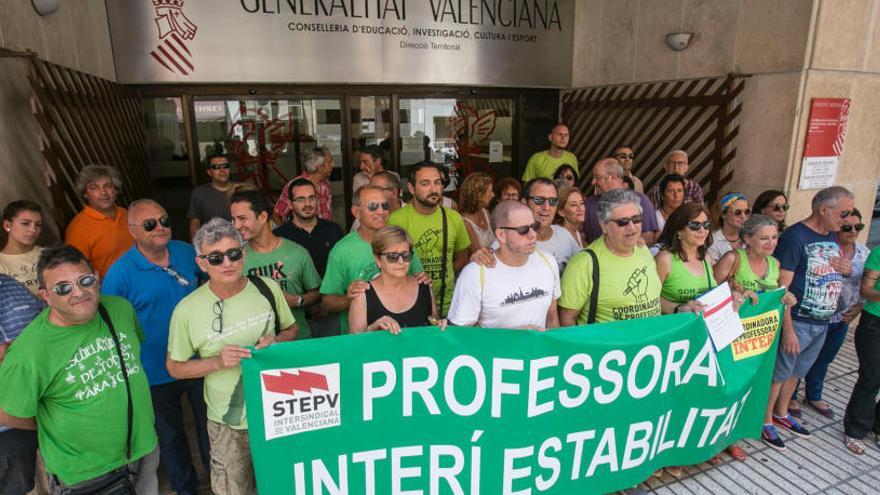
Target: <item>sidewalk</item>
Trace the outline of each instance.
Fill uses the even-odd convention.
[[[872,442],[866,442],[866,453],[861,456],[850,454],[843,444],[842,416],[857,376],[858,361],[854,350],[852,337],[855,329],[853,325],[839,354],[830,367],[824,389],[824,399],[830,403],[837,414],[834,419],[826,419],[808,407],[804,407],[802,422],[814,435],[811,439],[798,439],[782,431],[787,448],[785,452],[775,452],[760,441],[748,440],[740,444],[750,457],[744,462],[733,461],[727,454],[722,454],[723,464],[714,466],[705,463],[688,468],[684,479],[676,480],[667,474],[660,480],[654,478],[646,484],[649,492],[663,495],[682,494],[717,494],[721,493],[742,494],[871,494],[880,492],[880,449]]]

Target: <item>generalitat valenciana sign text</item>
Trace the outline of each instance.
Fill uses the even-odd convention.
[[[570,86],[574,0],[110,0],[107,5],[118,80],[122,82],[143,82],[395,83],[452,84],[543,87]]]
[[[690,313],[567,328],[544,332],[454,327],[442,332],[435,327],[406,329],[397,337],[384,332],[276,344],[253,352],[242,364],[250,442],[260,495],[383,494],[445,494],[472,495],[545,493],[560,494],[606,493],[636,485],[663,466],[693,464],[705,461],[735,441],[760,436],[775,359],[782,312],[781,290],[762,294],[758,304],[740,307],[743,334],[716,352],[701,317]]]

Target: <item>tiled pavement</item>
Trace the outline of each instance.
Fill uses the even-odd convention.
[[[749,440],[740,444],[750,457],[744,462],[737,462],[722,453],[723,464],[713,466],[706,463],[688,468],[683,479],[674,479],[667,474],[661,479],[653,479],[647,482],[648,492],[664,495],[679,494],[816,494],[823,493],[843,495],[880,493],[880,449],[872,442],[866,442],[867,451],[860,457],[849,453],[843,443],[842,415],[856,379],[858,363],[852,342],[853,326],[842,349],[830,367],[825,383],[824,396],[837,413],[834,419],[827,419],[807,407],[803,408],[802,423],[814,434],[812,439],[798,439],[780,430],[787,447],[785,452],[776,452],[759,441]]]

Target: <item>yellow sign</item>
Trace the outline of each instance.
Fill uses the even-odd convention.
[[[779,312],[774,310],[751,317],[742,320],[744,331],[743,335],[732,343],[732,348],[733,358],[735,361],[763,354],[770,348],[774,340],[780,322],[779,317]]]

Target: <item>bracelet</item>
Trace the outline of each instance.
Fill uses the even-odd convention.
[[[673,313],[675,314],[679,313],[679,312],[681,305],[676,305]]]

